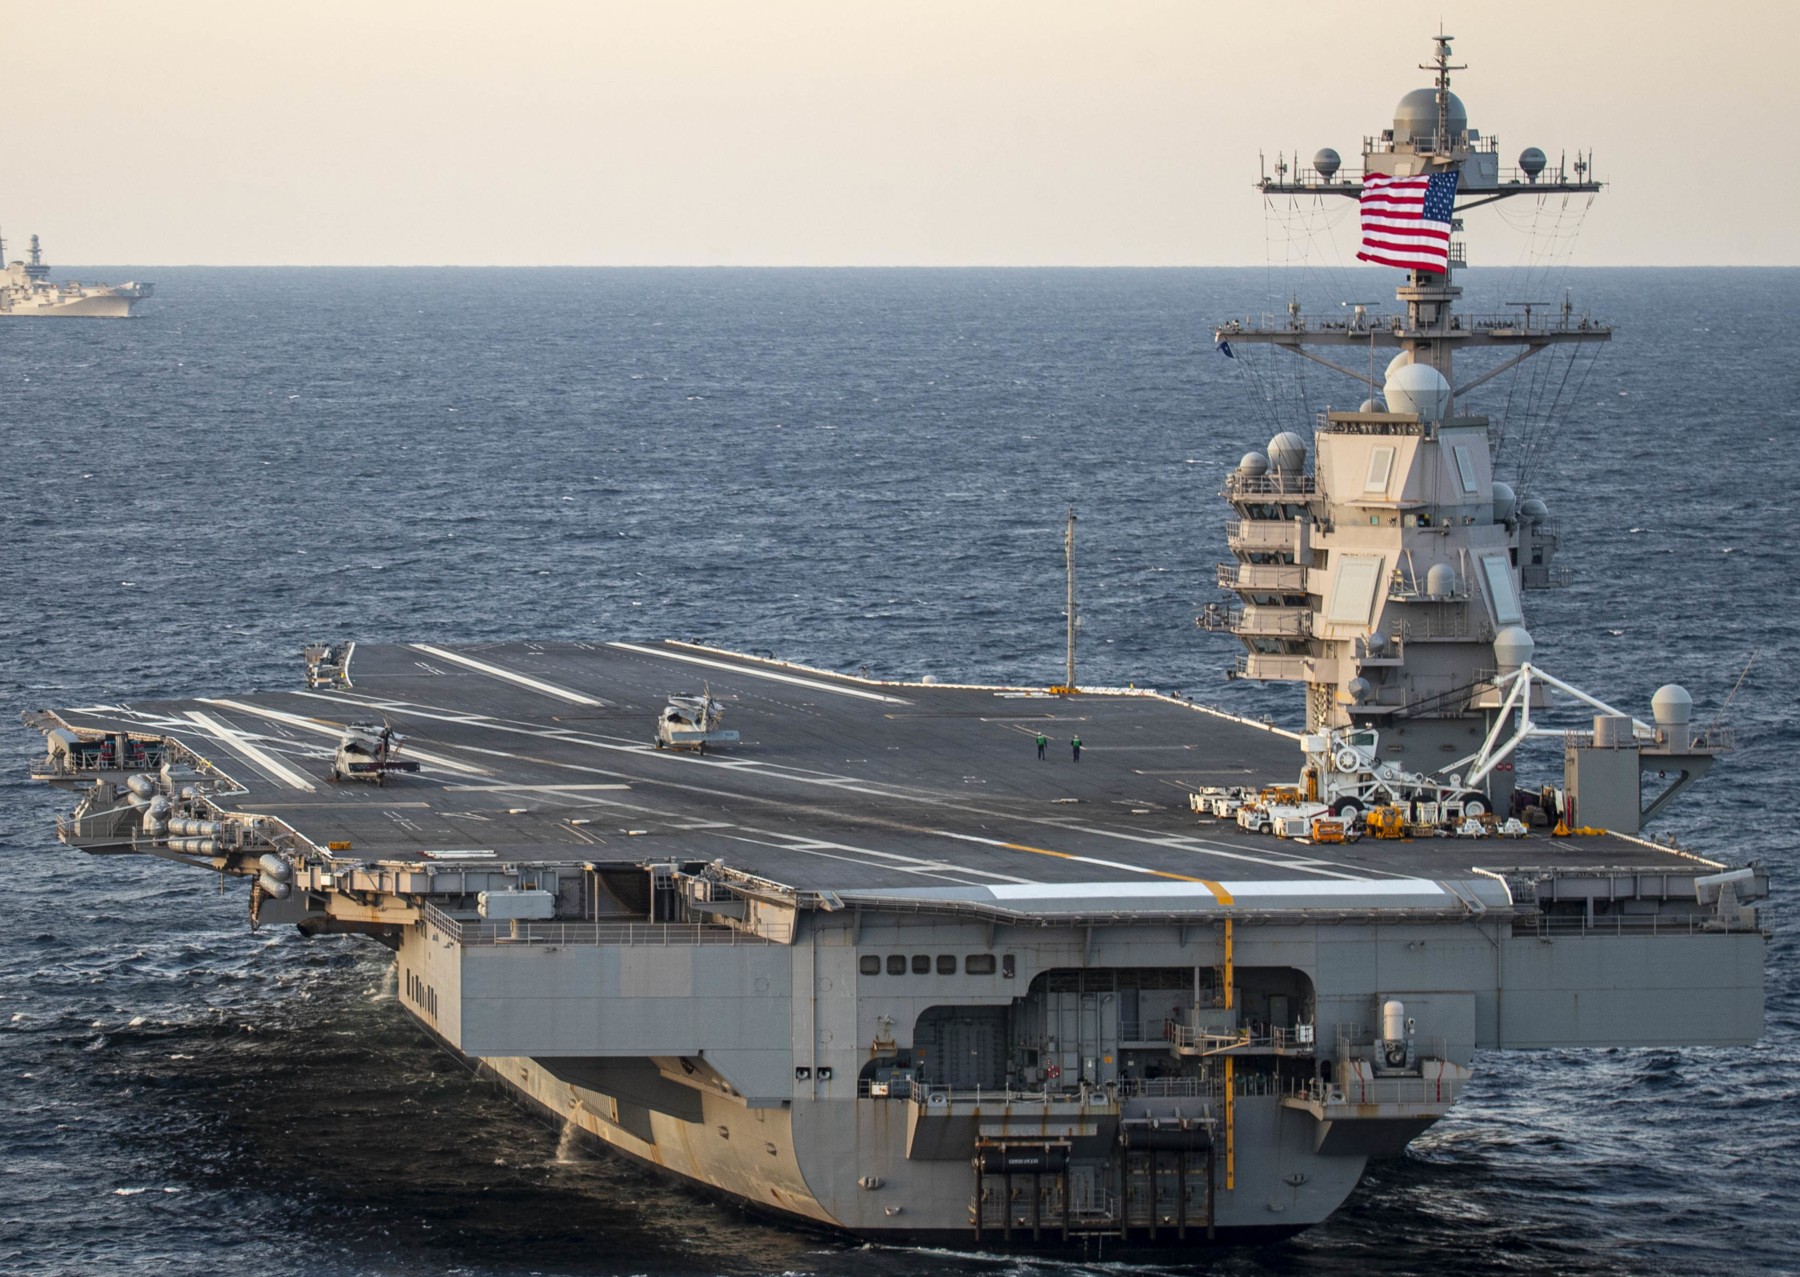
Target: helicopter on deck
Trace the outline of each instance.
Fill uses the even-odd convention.
[[[387,724],[354,723],[346,726],[338,745],[330,776],[331,781],[354,780],[384,785],[389,773],[416,773],[420,770],[418,761],[397,758],[403,738]]]
[[[723,703],[711,696],[709,683],[699,696],[670,694],[667,704],[658,716],[656,733],[652,743],[656,749],[685,749],[704,754],[710,746],[735,743],[740,739],[738,731],[720,729],[724,711]]]

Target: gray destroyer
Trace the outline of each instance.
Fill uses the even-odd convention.
[[[1094,1239],[1176,1245],[1286,1235],[1328,1217],[1375,1158],[1395,1155],[1454,1105],[1481,1049],[1752,1043],[1762,1032],[1765,874],[1638,837],[1676,786],[1645,792],[1644,773],[1698,778],[1729,740],[1693,728],[1687,694],[1668,685],[1641,722],[1535,666],[1521,591],[1553,580],[1554,530],[1494,481],[1486,420],[1456,413],[1458,348],[1547,346],[1608,335],[1567,318],[1466,324],[1453,315],[1455,246],[1444,274],[1410,274],[1398,316],[1352,330],[1301,316],[1220,331],[1229,342],[1394,347],[1382,397],[1249,455],[1228,480],[1231,603],[1208,614],[1246,644],[1239,674],[1306,684],[1304,731],[1287,732],[1148,691],[1085,688],[1030,688],[876,682],[680,642],[316,645],[295,690],[30,712],[49,747],[33,776],[81,791],[57,836],[90,852],[139,852],[245,879],[252,923],[367,937],[394,952],[400,1003],[431,1035],[569,1130],[760,1209],[876,1239],[983,1247],[1084,1245]],[[1535,186],[1530,170],[1511,182],[1450,93],[1447,37],[1431,88],[1365,149],[1366,174],[1460,169],[1471,202]],[[1514,794],[1519,745],[1553,731],[1564,755],[1557,783]],[[1328,198],[1360,191],[1333,171],[1291,189]]]
[[[10,262],[0,285],[0,317],[55,317],[130,318],[136,305],[152,295],[153,284],[132,282],[114,285],[49,280],[50,266],[43,261],[38,235],[30,235],[28,258]],[[0,260],[5,256],[4,241],[0,241]]]

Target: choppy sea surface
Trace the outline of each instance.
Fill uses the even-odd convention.
[[[1194,630],[1225,551],[1220,480],[1244,450],[1363,396],[1354,383],[1268,350],[1213,351],[1213,321],[1282,308],[1289,281],[1265,271],[160,270],[157,297],[133,323],[1,320],[0,705],[5,711],[297,685],[306,641],[692,637],[844,671],[1049,684],[1062,673],[1063,515],[1078,511],[1083,682],[1151,685],[1292,722],[1296,691],[1223,680],[1235,641]],[[397,1008],[384,951],[358,940],[248,931],[243,886],[159,861],[90,857],[55,843],[52,820],[71,798],[26,781],[36,733],[0,729],[0,1272],[22,1274],[564,1275],[1262,1273],[1476,1274],[1800,1271],[1800,992],[1791,919],[1800,867],[1794,813],[1800,461],[1799,271],[1574,270],[1556,284],[1619,330],[1603,353],[1495,378],[1466,405],[1510,417],[1504,461],[1530,453],[1529,491],[1551,506],[1576,584],[1527,599],[1540,665],[1641,715],[1661,682],[1686,684],[1704,722],[1729,705],[1740,749],[1656,828],[1704,851],[1773,866],[1766,1038],[1753,1048],[1485,1054],[1469,1096],[1400,1160],[1374,1167],[1344,1211],[1275,1248],[1061,1261],[874,1248],[759,1221],[562,1142],[424,1040]],[[1514,281],[1470,272],[1475,308],[1502,308]],[[1391,294],[1394,272],[1367,272],[1356,296]]]

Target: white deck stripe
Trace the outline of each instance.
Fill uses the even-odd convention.
[[[341,738],[344,725],[287,713],[270,708],[227,699],[213,698],[201,698],[202,702],[236,710],[336,738]],[[473,776],[492,776],[492,770],[417,750],[408,745],[404,747],[404,754],[418,761]]]
[[[196,711],[187,711],[187,717],[231,748],[264,768],[272,775],[293,788],[316,792],[315,786],[301,773],[289,767],[253,744],[242,734],[209,715]]]
[[[778,672],[753,668],[739,664],[669,651],[665,649],[622,642],[611,642],[607,646],[644,655],[704,666],[730,672],[888,704],[907,705],[913,703],[905,699]]]
[[[431,645],[415,643],[407,645],[416,650],[571,703],[602,708],[604,702],[565,688]]]

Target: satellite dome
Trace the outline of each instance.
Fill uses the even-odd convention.
[[[1434,598],[1443,598],[1454,594],[1456,585],[1456,571],[1449,563],[1439,563],[1431,566],[1427,573],[1426,582],[1426,594]]]
[[[1341,157],[1334,149],[1327,147],[1319,150],[1313,158],[1313,166],[1323,179],[1329,181],[1335,176],[1341,166]]]
[[[1250,477],[1259,477],[1267,473],[1269,466],[1268,458],[1261,452],[1253,450],[1243,455],[1237,467],[1238,473]]]
[[[1420,88],[1407,93],[1396,108],[1394,118],[1394,137],[1396,142],[1429,142],[1437,132],[1438,112],[1435,88]],[[1452,92],[1448,99],[1448,129],[1452,138],[1467,132],[1467,113],[1459,98]]]
[[[1501,672],[1509,672],[1517,669],[1530,660],[1535,650],[1535,642],[1527,630],[1518,625],[1509,625],[1499,630],[1493,641],[1493,648],[1497,664]]]
[[[1493,518],[1496,523],[1510,523],[1514,517],[1517,506],[1516,494],[1510,485],[1500,480],[1494,480],[1492,484],[1493,508]]]
[[[1690,694],[1680,685],[1668,684],[1659,688],[1653,695],[1651,704],[1654,720],[1660,726],[1674,726],[1688,723],[1691,718],[1693,702]]]
[[[1385,410],[1384,407],[1379,400],[1372,398],[1363,400],[1358,411],[1365,413],[1381,412]]]
[[[1392,412],[1416,414],[1428,422],[1441,421],[1450,408],[1451,392],[1449,384],[1437,369],[1425,364],[1410,364],[1393,371],[1386,380],[1384,396]]]
[[[1354,703],[1361,704],[1366,702],[1372,693],[1373,689],[1371,682],[1362,676],[1356,676],[1349,680],[1346,686],[1346,690]]]
[[[1542,150],[1536,147],[1528,147],[1519,155],[1519,167],[1529,178],[1534,180],[1546,168],[1547,160],[1545,154]]]
[[[1533,497],[1525,499],[1519,503],[1518,512],[1521,519],[1528,523],[1540,523],[1548,517],[1549,513],[1547,505],[1540,498]]]
[[[1403,350],[1389,361],[1384,372],[1384,379],[1393,375],[1397,369],[1410,365],[1413,361],[1413,357],[1410,351]]]
[[[1290,431],[1283,431],[1270,440],[1267,450],[1270,464],[1277,473],[1298,474],[1303,470],[1306,453],[1306,444],[1298,434]]]

